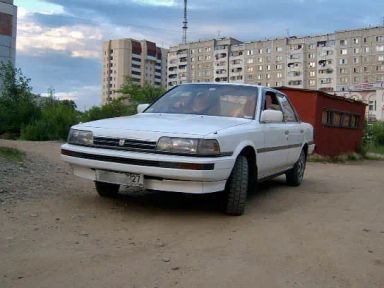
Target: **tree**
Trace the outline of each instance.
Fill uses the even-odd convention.
[[[121,88],[116,92],[123,94],[123,98],[129,99],[131,105],[137,106],[138,104],[151,103],[155,101],[158,97],[165,93],[166,89],[164,87],[158,86],[153,85],[147,82],[142,86],[138,84],[133,82],[131,79],[127,78],[125,82]]]
[[[35,100],[36,97],[31,93],[32,89],[29,84],[31,80],[24,76],[21,70],[14,68],[9,62],[8,64],[0,63],[0,81],[2,84],[2,92],[0,96],[0,134],[7,132],[13,134],[19,135],[22,127],[26,125],[39,117],[40,113],[40,110]]]
[[[27,140],[41,141],[48,140],[64,140],[66,139],[71,126],[79,122],[80,112],[76,111],[74,102],[66,100],[62,101],[55,98],[53,89],[48,89],[48,95],[50,95],[42,100],[44,100],[41,105],[41,114],[39,118],[22,128],[21,133],[21,138]]]

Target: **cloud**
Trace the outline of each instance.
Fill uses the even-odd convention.
[[[175,0],[133,0],[133,2],[144,5],[162,6],[176,6],[177,4]]]
[[[32,16],[26,13],[19,17],[17,41],[17,48],[18,52],[23,54],[38,55],[45,54],[49,50],[53,51],[66,52],[72,57],[95,58],[100,58],[100,41],[104,38],[99,28],[85,25],[64,26],[51,28],[38,24]]]

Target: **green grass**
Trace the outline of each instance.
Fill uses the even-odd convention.
[[[17,149],[13,148],[4,147],[0,147],[0,158],[3,158],[7,160],[18,162],[22,162],[25,156],[25,153]]]
[[[368,153],[372,153],[384,155],[384,146],[372,145],[372,144],[368,146],[367,147],[367,151]]]

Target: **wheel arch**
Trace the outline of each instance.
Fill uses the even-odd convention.
[[[258,170],[257,165],[257,150],[252,143],[243,143],[243,145],[239,146],[238,147],[235,154],[236,158],[241,155],[246,157],[248,161],[249,165],[249,171],[250,179],[257,179],[257,174]]]

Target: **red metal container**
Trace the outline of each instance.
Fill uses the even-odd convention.
[[[285,87],[281,87],[277,88],[288,96],[298,113],[302,121],[307,122],[313,125],[315,133],[315,145],[316,143],[315,153],[326,156],[333,156],[353,152],[357,152],[362,142],[365,116],[366,104],[362,102],[342,97],[329,94],[321,91],[291,88]]]

